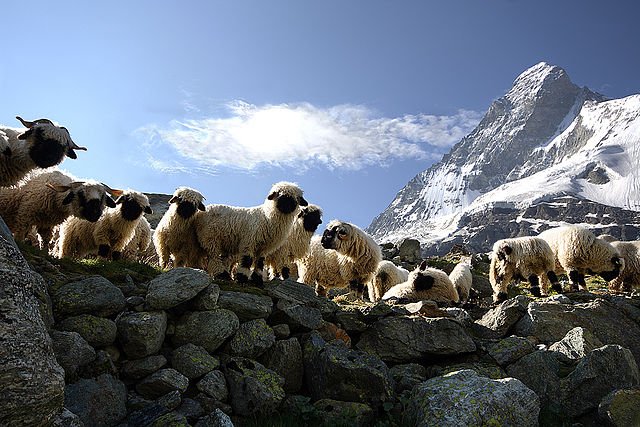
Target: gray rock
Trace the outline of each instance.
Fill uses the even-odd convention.
[[[17,252],[19,250],[11,232],[4,221],[0,215],[0,237],[4,240],[3,244],[11,245]]]
[[[126,416],[127,412],[126,407],[126,398],[127,400],[126,388],[124,384],[110,375],[105,374],[93,379],[82,379],[75,383],[67,385],[65,389],[65,407],[78,416],[86,426],[111,426],[115,425]]]
[[[372,325],[367,331],[363,332],[357,344],[357,348],[378,356],[386,362],[404,363],[422,359],[431,355],[452,355],[476,351],[476,346],[459,322],[446,318],[434,318],[398,316],[383,318]]]
[[[488,346],[488,354],[495,359],[497,363],[503,366],[513,363],[522,357],[535,351],[535,346],[528,339],[516,336],[512,336],[505,338],[494,344]]]
[[[86,314],[90,314],[101,317],[108,317],[123,311],[126,306],[125,298],[121,290],[104,277],[98,276],[92,276],[79,281],[66,284],[61,287],[52,295],[52,299],[55,313],[57,318]]]
[[[203,376],[219,367],[220,363],[218,359],[207,352],[205,348],[191,343],[187,343],[173,351],[171,358],[171,366],[190,379],[195,379]]]
[[[204,409],[200,403],[193,399],[189,398],[185,398],[177,409],[177,411],[184,415],[191,424],[195,422],[206,414]]]
[[[282,340],[280,339],[285,339],[289,337],[291,332],[289,326],[286,324],[276,324],[278,325],[273,325],[272,328],[277,339]]]
[[[223,412],[219,409],[215,409],[212,413],[207,416],[202,418],[196,423],[194,427],[235,427],[230,417]]]
[[[270,295],[277,300],[282,300],[301,305],[315,308],[319,310],[326,321],[339,309],[338,304],[331,300],[324,297],[320,297],[315,294],[314,288],[305,284],[299,283],[289,279],[284,281],[275,281],[270,283],[266,288]]]
[[[259,363],[248,359],[238,358],[231,358],[224,366],[224,371],[229,387],[230,400],[234,413],[242,416],[265,415],[274,412],[285,397],[285,393],[282,387],[284,381],[282,377],[273,371],[266,368]]]
[[[415,387],[412,392],[407,412],[413,416],[416,426],[456,426],[466,425],[537,426],[540,407],[539,398],[519,380],[511,378],[494,380],[479,376],[473,370],[463,370],[430,379]]]
[[[636,427],[640,425],[640,390],[637,389],[633,390],[617,390],[610,393],[602,399],[598,407],[598,414],[602,420],[613,426],[624,427]]]
[[[406,238],[398,246],[398,255],[402,261],[407,262],[412,262],[412,263],[420,261],[422,258],[420,243],[417,239]]]
[[[427,379],[427,371],[425,367],[415,363],[403,364],[394,366],[390,369],[390,373],[395,382],[395,391],[398,395],[407,390],[411,390],[415,386],[423,382]]]
[[[260,361],[265,367],[274,371],[283,377],[285,381],[283,388],[287,394],[295,394],[301,389],[303,381],[304,369],[302,351],[299,341],[294,337],[289,339],[276,341],[272,347],[263,355]]]
[[[368,326],[365,322],[365,317],[361,311],[351,307],[347,306],[343,307],[335,313],[336,322],[340,324],[344,330],[345,330],[349,333],[358,332],[362,332],[366,330]]]
[[[501,338],[506,336],[511,329],[525,314],[527,310],[527,306],[529,299],[523,296],[517,296],[501,303],[496,307],[487,312],[483,317],[474,323],[473,328],[474,332],[478,335],[485,338]]]
[[[549,348],[550,351],[558,352],[564,355],[569,359],[576,360],[586,356],[590,352],[595,349],[603,346],[603,343],[589,331],[581,327],[576,327],[567,332],[567,333],[563,339],[553,344]]]
[[[373,424],[375,415],[371,407],[363,403],[338,401],[331,399],[320,399],[313,404],[326,425],[368,426]]]
[[[151,310],[165,310],[176,306],[195,297],[201,291],[208,287],[212,283],[212,279],[205,271],[189,268],[178,267],[171,270],[156,277],[149,283],[148,290],[146,297],[146,303]]]
[[[86,378],[92,378],[97,377],[103,374],[117,375],[117,370],[109,353],[104,350],[100,349],[96,351],[96,357],[90,362],[79,369],[79,376]]]
[[[260,318],[265,319],[269,317],[273,309],[273,300],[268,296],[257,295],[241,292],[225,291],[221,291],[218,300],[218,306],[234,312],[242,322]]]
[[[158,371],[152,374],[141,381],[135,387],[137,392],[144,397],[150,399],[155,399],[168,393],[176,390],[182,393],[186,390],[189,384],[189,379],[174,369],[166,368]]]
[[[199,345],[206,349],[208,352],[213,353],[223,344],[225,340],[234,334],[239,329],[239,320],[234,312],[224,309],[213,310],[188,313],[182,316],[177,322],[175,326],[175,332],[172,339],[174,346],[180,346],[189,343]]]
[[[65,408],[63,408],[62,412],[55,418],[53,422],[52,427],[85,427],[80,417]]]
[[[58,363],[64,368],[66,377],[74,379],[77,373],[78,368],[94,360],[96,356],[95,350],[89,345],[85,339],[75,332],[57,331],[52,331],[51,335],[53,347]]]
[[[214,370],[205,375],[196,385],[198,390],[212,398],[218,401],[226,401],[228,396],[228,391],[224,374],[218,370]]]
[[[109,346],[115,342],[117,333],[117,328],[115,322],[109,319],[86,314],[70,317],[63,320],[57,325],[60,330],[71,332],[76,332],[82,336],[92,347],[97,348]]]
[[[118,317],[116,324],[117,328],[118,340],[123,350],[128,357],[132,359],[142,358],[157,353],[160,349],[164,341],[167,324],[167,314],[163,311],[155,311],[153,312],[133,312],[125,313]]]
[[[166,366],[167,362],[166,358],[161,355],[153,355],[144,358],[125,362],[122,364],[121,373],[125,377],[133,379],[141,379],[150,375]]]
[[[147,425],[147,427],[189,427],[188,421],[184,415],[178,412],[170,412],[155,419],[154,421]]]
[[[242,323],[237,331],[225,347],[225,353],[234,356],[256,359],[274,344],[275,340],[275,335],[272,329],[268,325],[264,319],[256,319]]]
[[[200,311],[212,310],[218,307],[218,301],[220,293],[220,287],[214,280],[209,286],[199,293],[192,301],[192,305],[193,309]]]
[[[562,384],[562,398],[564,409],[569,416],[576,417],[596,408],[601,400],[608,394],[617,389],[637,388],[640,383],[640,373],[634,357],[629,350],[618,345],[608,345],[594,350],[582,359],[573,371],[564,380]]]
[[[285,323],[290,327],[291,331],[298,332],[306,332],[319,328],[323,320],[321,311],[319,309],[280,299],[276,305],[276,309],[270,319],[270,323]]]
[[[514,363],[505,368],[508,376],[516,378],[521,381],[529,388],[537,394],[543,407],[551,406],[550,410],[553,412],[559,412],[561,408],[557,407],[560,391],[560,365],[553,352],[539,350],[524,356]]]

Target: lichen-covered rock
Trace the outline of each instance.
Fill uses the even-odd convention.
[[[234,312],[242,322],[261,318],[265,319],[269,317],[273,309],[273,300],[268,296],[257,295],[240,292],[228,291],[221,291],[218,300],[218,307],[229,310]]]
[[[448,426],[457,427],[463,425],[486,426],[538,426],[538,417],[540,409],[539,398],[519,380],[511,378],[494,380],[479,376],[473,370],[462,370],[439,377],[432,378],[415,387],[411,394],[409,408],[407,412],[414,420],[415,426]]]
[[[194,427],[234,427],[233,423],[229,416],[219,409],[215,409],[212,413],[202,418],[196,423]]]
[[[503,302],[496,307],[490,310],[480,319],[475,322],[473,326],[474,332],[479,336],[486,338],[501,338],[507,335],[511,328],[526,314],[529,299],[524,296],[519,296],[509,299]]]
[[[62,412],[55,418],[53,422],[52,427],[85,427],[80,417],[65,408],[63,408]]]
[[[452,355],[476,351],[476,345],[459,322],[446,318],[427,318],[419,316],[397,316],[384,318],[378,321],[362,334],[356,347],[369,353],[378,355],[383,361],[401,363],[410,362],[434,355]]]
[[[150,310],[164,310],[169,309],[193,298],[212,283],[212,279],[205,271],[189,268],[179,267],[171,270],[156,277],[149,283],[148,290],[146,297],[146,302]]]
[[[398,248],[398,255],[402,261],[407,262],[414,263],[419,261],[422,259],[420,243],[417,239],[407,238],[399,243]]]
[[[538,350],[524,356],[514,363],[506,367],[506,371],[509,376],[516,378],[521,381],[529,388],[535,392],[540,399],[541,404],[544,408],[554,412],[559,412],[560,408],[558,407],[560,392],[560,364],[553,352]]]
[[[220,366],[219,360],[202,347],[191,343],[187,343],[173,351],[171,358],[171,366],[190,379],[194,379],[199,378],[216,369]]]
[[[617,390],[610,393],[601,400],[598,409],[598,414],[602,420],[611,425],[618,427],[635,427],[640,426],[640,390],[636,389],[632,390]]]
[[[193,299],[191,303],[194,310],[203,311],[212,310],[218,307],[218,301],[220,293],[220,288],[218,284],[214,281],[212,281],[209,286],[196,295]]]
[[[505,338],[494,344],[488,346],[488,354],[495,359],[497,363],[503,366],[513,363],[524,356],[535,351],[535,346],[526,338],[515,336],[512,336]]]
[[[242,323],[237,331],[226,346],[224,352],[230,355],[253,359],[257,359],[261,355],[275,343],[275,335],[273,331],[269,326],[264,319],[256,319]]]
[[[186,417],[182,414],[174,411],[161,416],[156,419],[151,423],[146,426],[148,427],[191,427]]]
[[[197,389],[208,396],[218,401],[226,401],[228,396],[228,391],[224,374],[218,370],[214,370],[205,375],[196,385]]]
[[[167,359],[161,355],[153,355],[144,358],[125,362],[123,363],[120,371],[123,376],[133,379],[141,379],[152,374],[167,365]]]
[[[61,330],[71,332],[76,332],[82,336],[92,347],[99,348],[109,346],[115,342],[117,333],[117,328],[115,322],[109,319],[86,314],[69,317],[58,323],[57,327]]]
[[[590,352],[595,349],[603,346],[603,343],[589,331],[581,327],[576,327],[567,332],[564,338],[550,346],[548,350],[560,353],[570,359],[575,360],[585,357]]]
[[[201,346],[211,353],[213,353],[223,344],[226,339],[235,334],[239,327],[239,320],[237,315],[232,311],[224,309],[212,310],[188,313],[182,316],[177,322],[175,326],[175,331],[172,339],[174,346],[181,346],[188,343],[192,343]]]
[[[318,328],[321,324],[323,319],[321,311],[316,308],[281,299],[277,304],[273,314],[270,319],[270,323],[284,323],[288,325],[293,332],[307,332]]]
[[[58,319],[67,316],[74,316],[84,314],[90,314],[101,317],[108,317],[116,314],[124,310],[126,304],[124,295],[121,290],[104,277],[100,276],[92,276],[79,281],[66,284],[59,288],[52,296],[54,311]]]
[[[414,363],[404,364],[394,366],[390,369],[390,373],[395,382],[395,388],[396,394],[400,394],[404,391],[411,390],[414,386],[423,382],[427,379],[427,372],[424,366]]]
[[[75,379],[78,368],[94,360],[96,356],[95,350],[89,345],[85,339],[75,332],[57,331],[52,331],[51,336],[53,343],[53,347],[58,363],[64,368],[67,379]]]
[[[234,413],[242,416],[263,415],[269,414],[275,411],[286,395],[282,387],[284,381],[281,376],[257,362],[248,359],[238,358],[231,358],[224,366],[224,371],[229,387],[230,400]]]
[[[155,311],[153,312],[129,312],[119,316],[116,323],[118,340],[123,350],[128,357],[132,359],[142,358],[157,353],[160,349],[164,340],[167,326],[167,314],[163,311]]]
[[[304,369],[302,351],[299,341],[294,337],[289,339],[276,341],[272,347],[264,354],[260,360],[264,366],[276,372],[283,377],[285,381],[283,387],[287,394],[297,393],[302,388]]]
[[[324,422],[328,425],[370,426],[373,423],[375,415],[371,407],[363,403],[338,401],[331,399],[320,399],[313,404]]]
[[[350,306],[343,307],[335,313],[335,318],[337,323],[338,323],[349,333],[358,332],[356,333],[362,332],[366,330],[368,326],[366,322],[363,314],[357,308]]]
[[[145,398],[154,399],[176,390],[182,393],[186,390],[189,384],[189,379],[174,369],[170,368],[166,368],[158,371],[145,378],[136,385],[136,391]]]
[[[336,313],[339,308],[338,304],[330,299],[323,297],[317,296],[313,287],[289,279],[282,281],[274,281],[267,285],[266,289],[273,298],[277,300],[283,300],[292,303],[314,308],[319,310],[323,318],[327,319],[332,317]]]
[[[277,324],[272,326],[272,328],[276,337],[276,339],[280,340],[288,338],[291,334],[289,326],[286,324]]]
[[[111,375],[105,374],[93,379],[82,379],[75,383],[67,385],[65,389],[65,407],[75,414],[81,419],[85,426],[111,426],[115,425],[126,416],[127,412],[126,405],[127,394],[125,385]]]

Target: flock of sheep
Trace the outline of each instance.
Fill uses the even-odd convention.
[[[449,275],[422,262],[412,273],[382,258],[380,247],[367,233],[350,223],[333,219],[320,236],[314,234],[322,221],[322,209],[305,201],[302,190],[294,183],[280,182],[273,185],[262,204],[254,207],[237,207],[219,204],[205,206],[202,194],[191,188],[179,187],[169,201],[170,206],[154,231],[143,215],[152,213],[148,198],[141,192],[116,190],[103,183],[88,180],[80,181],[61,171],[49,168],[62,162],[65,156],[76,158],[75,150],[85,150],[72,141],[68,131],[47,119],[25,121],[17,117],[27,130],[0,128],[0,215],[18,240],[31,240],[55,256],[80,258],[95,256],[116,260],[122,257],[134,258],[144,253],[155,252],[160,267],[191,267],[203,269],[215,277],[259,284],[270,278],[293,278],[315,288],[318,295],[326,295],[331,288],[347,288],[358,297],[364,297],[365,287],[370,301],[397,299],[413,301],[427,299],[443,303],[458,303],[467,301],[472,286],[471,257],[464,258]],[[490,277],[495,303],[507,299],[507,285],[516,280],[527,280],[534,296],[563,291],[556,273],[566,273],[572,290],[586,289],[584,274],[598,274],[608,281],[612,290],[630,289],[638,279],[640,242],[616,242],[606,236],[597,237],[587,229],[577,226],[565,226],[548,230],[535,237],[521,237],[496,241],[491,256]]]

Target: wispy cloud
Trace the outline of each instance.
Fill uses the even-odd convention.
[[[359,169],[374,164],[385,165],[399,159],[429,159],[436,150],[440,155],[442,150],[456,143],[476,126],[481,117],[480,113],[463,110],[452,116],[408,115],[394,118],[380,117],[364,106],[342,105],[329,108],[319,108],[307,103],[258,106],[239,101],[227,105],[228,117],[173,121],[165,126],[151,125],[138,130],[150,148],[149,153],[157,153],[160,146],[169,145],[185,160],[195,161],[200,167],[214,169],[226,167],[252,171],[261,166],[293,166],[303,169],[318,165],[333,168]],[[151,167],[160,167],[166,170],[181,168],[180,159],[161,160],[152,154]]]

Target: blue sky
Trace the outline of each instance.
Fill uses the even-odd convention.
[[[492,101],[505,93],[519,73],[542,60],[563,67],[575,83],[614,98],[640,93],[640,2],[629,0],[611,2],[576,0],[505,1],[452,0],[438,1],[324,0],[143,1],[33,1],[4,4],[0,36],[4,57],[0,64],[0,123],[17,127],[16,114],[28,119],[47,117],[67,127],[76,143],[89,148],[76,161],[66,160],[61,167],[79,177],[99,179],[114,187],[171,194],[181,184],[200,190],[209,202],[248,206],[261,204],[272,184],[283,179],[300,183],[308,200],[323,207],[325,224],[335,217],[366,228],[413,176],[430,166],[475,126]]]

